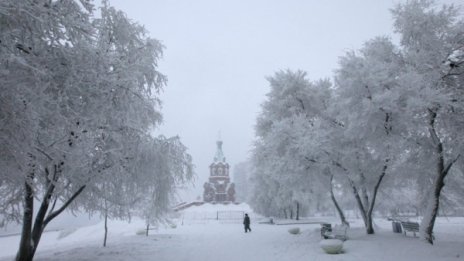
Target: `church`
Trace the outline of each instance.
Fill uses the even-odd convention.
[[[203,202],[209,202],[224,203],[235,202],[235,184],[230,182],[229,169],[229,165],[226,161],[226,159],[222,150],[222,141],[219,140],[215,143],[217,144],[216,151],[213,162],[209,167],[210,174],[209,177],[209,181],[204,183]]]
[[[195,207],[199,207],[207,203],[227,205],[229,206],[240,204],[236,202],[235,193],[235,184],[230,182],[229,169],[229,165],[226,161],[226,159],[222,150],[222,141],[218,140],[216,143],[216,152],[213,161],[209,167],[209,176],[208,181],[204,183],[203,201],[197,201],[188,203],[184,202],[180,203],[173,208],[174,211],[182,211],[188,208]],[[214,217],[219,218],[217,211],[214,211]],[[241,216],[239,218],[243,218],[244,209]],[[230,210],[225,212],[231,212]],[[233,203],[235,204],[228,204]]]

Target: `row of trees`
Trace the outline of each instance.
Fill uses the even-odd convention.
[[[166,77],[156,69],[163,47],[160,42],[149,37],[142,26],[129,20],[124,13],[116,10],[103,0],[100,10],[96,12],[92,1],[84,0],[5,0],[0,3],[0,226],[10,222],[22,222],[21,240],[16,260],[32,260],[43,231],[50,222],[66,209],[86,211],[90,213],[99,213],[106,218],[129,218],[133,215],[143,216],[149,224],[156,221],[167,209],[176,187],[192,177],[192,160],[178,137],[166,138],[162,136],[155,138],[149,135],[161,121],[159,93],[166,82]]]
[[[464,179],[461,155],[463,150],[464,106],[464,21],[460,18],[458,9],[452,5],[436,8],[432,0],[411,0],[392,9],[395,31],[400,37],[400,44],[396,45],[387,37],[378,37],[366,42],[360,50],[346,53],[339,61],[339,68],[335,71],[334,82],[327,80],[309,81],[303,71],[281,71],[268,78],[271,88],[257,121],[256,130],[257,138],[253,154],[254,174],[254,192],[250,202],[254,208],[267,215],[277,215],[296,202],[307,202],[323,195],[329,195],[343,223],[347,223],[342,208],[336,199],[338,195],[351,195],[363,220],[368,234],[374,233],[373,214],[378,202],[379,191],[383,191],[384,200],[391,203],[390,208],[408,202],[418,208],[422,214],[421,235],[431,244],[434,240],[432,235],[445,180],[461,185]],[[462,204],[462,191],[451,185],[446,192],[448,202]],[[385,208],[389,203],[380,202]]]

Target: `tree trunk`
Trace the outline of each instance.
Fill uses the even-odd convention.
[[[31,230],[32,232],[33,211],[34,199],[33,194],[33,190],[28,181],[25,181],[24,208],[23,221],[21,237],[20,244],[18,252],[16,256],[16,261],[28,261],[32,260],[32,235]],[[33,178],[33,173],[28,177]]]
[[[439,200],[441,191],[445,184],[443,179],[446,177],[446,173],[444,171],[444,167],[443,156],[439,156],[437,175],[434,185],[433,192],[432,192],[427,206],[427,210],[421,223],[421,233],[424,239],[431,244],[433,244],[433,231],[434,225],[439,207]]]
[[[34,224],[32,228],[30,223],[26,225],[26,226],[29,231],[28,240],[30,242],[29,246],[29,250],[27,250],[27,255],[23,256],[29,256],[25,259],[22,259],[17,257],[17,260],[32,260],[34,256],[41,238],[43,232],[46,224],[44,223],[45,213],[47,212],[49,204],[46,202],[46,198],[45,201],[43,201],[35,218]],[[30,222],[32,223],[32,213]],[[22,238],[21,241],[23,240]],[[21,248],[20,251],[21,253]]]
[[[349,224],[346,219],[342,209],[340,207],[334,195],[333,190],[332,181],[333,183],[333,175],[331,175],[330,180],[330,192],[332,201],[335,207],[343,225],[349,226]]]
[[[300,206],[298,201],[296,201],[296,220],[299,220],[299,216]]]
[[[382,172],[378,179],[373,191],[372,200],[370,203],[369,208],[367,212],[367,224],[366,231],[367,229],[367,234],[374,234],[375,232],[373,226],[373,219],[372,214],[373,216],[373,210],[375,206],[376,197],[381,183],[386,173],[390,159],[386,159],[383,167]]]
[[[367,216],[366,210],[364,206],[355,183],[351,178],[347,169],[340,164],[339,162],[333,160],[333,164],[338,167],[342,169],[352,189],[352,192],[356,202],[366,228],[367,228],[368,225]]]
[[[147,223],[146,231],[146,235],[148,238],[149,230],[149,223]]]
[[[104,236],[103,247],[106,247],[107,239],[107,234],[108,230],[107,223],[108,215],[106,210],[105,213],[104,228]]]
[[[291,206],[289,209],[290,215],[290,219],[293,219],[293,209]]]
[[[437,109],[429,109],[429,131],[432,141],[435,146],[435,151],[437,155],[436,176],[435,181],[433,185],[433,191],[430,195],[429,201],[427,206],[427,210],[421,223],[420,230],[421,228],[421,234],[424,239],[431,244],[433,244],[433,231],[434,225],[438,211],[439,207],[439,201],[441,192],[445,184],[444,180],[453,164],[459,159],[460,155],[459,154],[456,158],[445,165],[444,152],[443,144],[438,136],[435,126],[435,122],[437,115]]]
[[[286,209],[283,209],[284,217],[286,220],[288,217]]]
[[[104,202],[104,209],[105,213],[104,218],[104,236],[103,247],[106,247],[107,238],[108,226],[107,228],[108,212],[108,203],[105,197],[103,204]],[[106,193],[106,184],[103,185],[103,189]]]
[[[353,196],[354,196],[360,213],[366,228],[367,228],[368,224],[367,215],[366,211],[359,194],[356,185],[355,185],[353,180],[351,180],[348,176],[349,182],[352,188]]]
[[[72,202],[85,188],[85,186],[80,187],[71,197],[68,201],[63,204],[59,209],[45,216],[48,210],[51,197],[55,187],[54,182],[49,182],[48,187],[34,221],[34,225],[32,228],[33,210],[33,193],[32,188],[26,181],[25,186],[25,207],[23,221],[23,227],[19,250],[16,257],[16,261],[32,261],[40,241],[42,235],[45,228],[51,220],[52,220],[66,209]],[[56,181],[56,175],[52,180]],[[57,170],[55,167],[55,174]]]
[[[366,233],[369,234],[374,234],[375,232],[373,227],[373,223],[372,216],[368,216],[367,218],[367,222]]]
[[[48,179],[48,185],[37,214],[35,218],[34,225],[32,231],[32,239],[33,245],[32,258],[36,251],[46,224],[45,223],[45,217],[50,205],[50,201],[54,191],[56,182],[56,178],[59,170],[57,166],[58,165],[54,165],[53,176],[52,180]],[[45,168],[45,172],[48,178],[49,171],[47,167]]]
[[[366,230],[367,234],[374,234],[375,232],[373,226],[373,210],[375,206],[376,197],[381,183],[386,173],[390,159],[386,158],[382,171],[374,187],[372,198],[371,202],[369,204],[365,182],[365,176],[361,173],[362,184],[365,196],[364,202],[365,210],[367,207],[366,220]],[[391,119],[391,114],[386,112],[385,115],[385,119],[384,126],[386,135],[388,136],[392,130]],[[390,151],[389,146],[387,146],[387,153]]]
[[[361,197],[363,205],[366,209],[370,204],[369,203],[369,198],[367,190],[366,179],[364,173],[360,172],[360,179],[361,193]]]

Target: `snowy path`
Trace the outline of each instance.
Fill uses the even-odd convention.
[[[107,248],[96,246],[79,247],[65,251],[52,252],[48,251],[39,254],[37,260],[158,260],[187,261],[198,260],[205,261],[260,260],[297,260],[309,254],[309,249],[306,245],[306,251],[301,251],[301,247],[305,249],[304,242],[300,237],[305,235],[290,235],[287,231],[289,227],[285,226],[256,225],[252,226],[253,231],[249,233],[244,233],[240,224],[211,224],[198,226],[187,226],[171,230],[172,234],[158,234],[147,237],[143,236],[132,236],[116,239],[111,239]],[[297,259],[287,259],[291,256]]]
[[[61,238],[55,232],[47,233],[45,240],[38,252],[35,261],[58,261],[65,260],[74,261],[93,260],[97,261],[110,260],[130,261],[134,260],[181,261],[234,261],[238,260],[257,261],[283,261],[306,260],[319,261],[332,260],[344,260],[348,261],[361,260],[421,260],[425,261],[440,260],[446,260],[455,261],[464,259],[464,218],[456,218],[449,220],[440,219],[437,224],[436,243],[433,247],[414,237],[405,237],[401,234],[391,233],[391,223],[381,219],[376,222],[378,226],[376,235],[366,235],[359,220],[353,222],[353,227],[349,232],[350,239],[344,243],[345,253],[338,255],[327,255],[317,246],[320,240],[319,225],[291,225],[285,226],[256,224],[252,224],[253,232],[244,234],[242,224],[222,224],[211,222],[207,224],[181,225],[174,229],[170,228],[161,229],[148,237],[135,235],[135,231],[141,228],[143,222],[134,222],[130,224],[118,221],[112,221],[110,225],[110,234],[107,248],[101,247],[102,231],[102,224],[82,228]],[[18,242],[7,238],[0,238],[0,251],[11,251],[6,255],[0,255],[0,260],[12,260]],[[288,233],[288,229],[297,226],[302,229],[302,233],[298,235],[292,235]]]

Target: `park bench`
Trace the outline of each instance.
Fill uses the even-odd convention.
[[[403,233],[406,237],[406,232],[412,232],[415,238],[416,236],[416,232],[419,232],[419,223],[415,222],[403,221],[402,220],[401,225],[403,232]]]
[[[321,236],[325,239],[339,239],[343,241],[347,240],[347,235],[346,235],[348,227],[349,226],[343,225],[336,225],[332,228],[331,229],[327,229],[327,226],[323,226],[325,225],[324,223],[321,229]]]

